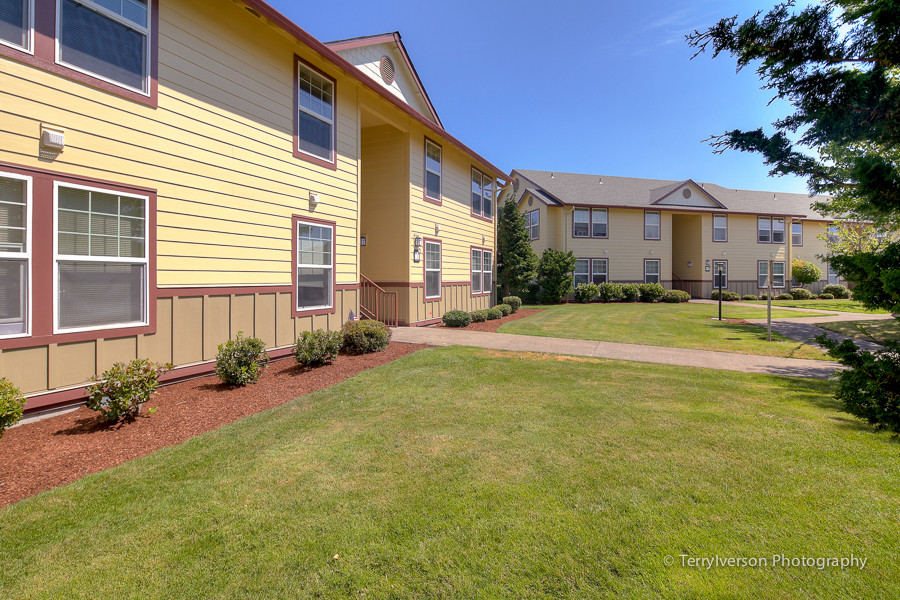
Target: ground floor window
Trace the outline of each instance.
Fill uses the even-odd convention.
[[[490,294],[492,286],[492,251],[472,248],[471,253],[471,283],[473,295],[482,294]]]
[[[644,262],[644,283],[660,283],[660,259],[646,259]]]
[[[433,241],[425,241],[424,245],[425,251],[425,259],[424,263],[425,277],[425,299],[441,298],[441,243]]]
[[[840,284],[840,276],[831,263],[828,263],[827,276],[827,284]]]
[[[590,279],[590,275],[589,271],[590,267],[590,259],[577,259],[576,261],[574,273],[574,287],[578,287],[579,285],[588,283]]]
[[[148,324],[149,299],[147,238],[148,198],[111,190],[60,183],[56,185],[56,254],[55,258],[56,314],[56,330],[63,331]]]
[[[727,276],[727,261],[713,261],[713,289],[725,289],[728,287]]]
[[[608,280],[608,259],[592,259],[592,281],[596,284],[606,283]]]
[[[773,261],[772,288],[785,288],[785,261]],[[768,261],[758,261],[758,288],[763,289],[768,288]]]
[[[31,178],[9,173],[0,173],[0,337],[24,334],[28,332],[28,315],[30,279],[30,270]]]
[[[334,274],[334,225],[298,220],[296,224],[296,311],[333,308]]]

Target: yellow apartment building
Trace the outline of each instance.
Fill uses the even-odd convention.
[[[588,282],[659,283],[668,289],[681,289],[698,298],[708,298],[718,286],[741,295],[766,293],[768,261],[773,261],[773,291],[788,291],[791,286],[791,262],[798,258],[818,265],[823,273],[821,281],[808,287],[816,294],[828,283],[844,283],[823,258],[827,254],[826,243],[819,237],[827,231],[831,221],[810,208],[818,198],[800,194],[739,190],[691,180],[675,181],[524,170],[513,170],[513,184],[520,211],[525,213],[534,250],[539,254],[549,248],[573,252],[577,258],[575,284]],[[715,280],[721,269],[722,282]]]
[[[394,324],[433,324],[446,310],[484,308],[492,303],[495,237],[494,202],[508,176],[445,130],[397,33],[323,44],[262,1],[188,0],[14,0],[5,3],[0,35],[0,375],[11,379],[29,397],[27,411],[80,400],[86,380],[120,361],[141,357],[177,365],[169,377],[179,378],[212,371],[218,345],[240,332],[262,338],[273,356],[286,355],[301,330],[339,329],[352,313]]]

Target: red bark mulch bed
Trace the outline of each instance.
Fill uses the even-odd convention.
[[[161,448],[178,444],[202,433],[285,403],[299,397],[331,386],[370,368],[382,365],[426,347],[422,345],[392,342],[384,352],[361,355],[341,355],[334,364],[309,369],[301,367],[291,358],[270,363],[258,383],[234,389],[222,384],[215,375],[190,380],[159,388],[159,392],[144,408],[159,407],[152,416],[145,410],[131,423],[108,424],[96,413],[83,406],[72,412],[8,429],[0,442],[0,508],[45,490],[72,482],[84,476],[151,453]]]
[[[457,329],[469,331],[496,332],[500,326],[506,323],[530,316],[540,312],[540,309],[520,309],[516,312],[498,320],[492,320],[476,323],[472,323],[464,328],[447,328],[450,329]],[[442,324],[438,324],[437,327],[446,327]]]

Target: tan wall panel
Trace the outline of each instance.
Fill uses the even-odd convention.
[[[188,298],[180,297],[174,299],[173,312],[173,344],[174,364],[179,365],[203,361],[203,297],[192,297]]]
[[[0,376],[8,378],[24,394],[42,391],[48,388],[48,374],[49,368],[48,359],[49,349],[45,346],[41,347],[3,350],[0,354]],[[91,353],[90,358],[94,358]]]
[[[276,346],[285,346],[293,344],[298,334],[296,330],[296,322],[291,315],[293,302],[292,293],[278,293],[276,300]]]
[[[228,340],[230,333],[230,318],[231,298],[227,296],[208,296],[204,298],[203,317],[203,360],[214,360],[218,350],[218,345]]]
[[[236,295],[231,297],[231,339],[235,338],[239,332],[243,332],[244,337],[255,337],[255,328],[254,311],[255,299],[254,295],[247,294],[245,295]]]
[[[260,294],[256,296],[255,319],[255,337],[262,339],[265,343],[267,347],[276,347],[276,299],[275,294]]]
[[[109,369],[115,362],[129,362],[137,358],[137,342],[135,336],[129,337],[99,340],[96,342],[97,346],[97,371],[98,375]]]
[[[140,341],[141,354],[152,361],[164,364],[173,362],[172,351],[172,328],[173,298],[158,298],[157,303],[157,325],[155,334],[144,335]]]
[[[50,365],[51,373],[50,386],[54,388],[74,385],[86,382],[91,376],[97,374],[95,341],[81,342],[57,345]]]

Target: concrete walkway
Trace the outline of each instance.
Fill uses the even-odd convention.
[[[841,366],[837,362],[784,358],[643,345],[472,331],[461,329],[426,327],[392,327],[392,341],[440,346],[461,345],[512,351],[560,354],[727,370],[785,376],[805,377],[825,379]]]

